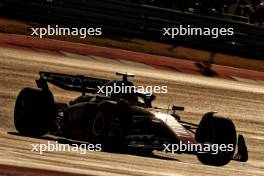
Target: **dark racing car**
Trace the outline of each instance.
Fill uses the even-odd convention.
[[[227,164],[230,160],[247,161],[248,155],[246,145],[242,135],[237,136],[235,126],[231,120],[227,118],[215,115],[215,112],[206,112],[198,125],[182,121],[176,111],[183,111],[184,107],[173,106],[169,109],[164,109],[156,107],[152,107],[152,102],[156,96],[137,90],[136,88],[129,92],[113,93],[107,95],[103,93],[107,87],[116,86],[128,86],[132,87],[135,85],[127,79],[134,76],[132,74],[122,73],[116,73],[124,78],[121,80],[109,80],[90,77],[78,76],[47,72],[40,72],[40,77],[36,82],[39,89],[27,88],[22,89],[17,98],[15,107],[14,118],[15,129],[21,134],[26,136],[39,137],[48,134],[55,135],[64,138],[100,144],[102,145],[103,150],[109,151],[128,150],[132,148],[143,152],[156,150],[175,153],[188,153],[196,155],[201,162],[208,165],[221,166]],[[54,101],[53,95],[48,86],[48,82],[52,84],[66,90],[81,92],[83,94],[68,103],[59,103]],[[183,145],[186,150],[181,150]]]

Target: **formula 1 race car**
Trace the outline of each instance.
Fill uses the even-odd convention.
[[[134,75],[126,73],[116,73],[124,78],[121,80],[107,80],[90,77],[78,76],[47,72],[40,72],[40,77],[36,82],[39,89],[26,88],[22,89],[17,98],[14,113],[14,122],[16,130],[22,135],[36,137],[40,137],[49,133],[63,138],[77,140],[94,144],[101,144],[103,150],[113,152],[117,150],[129,149],[132,148],[143,152],[156,150],[175,153],[188,153],[196,155],[201,162],[208,165],[221,166],[227,164],[231,160],[235,160],[243,162],[247,161],[248,157],[247,149],[244,138],[241,134],[237,137],[235,126],[230,119],[214,115],[217,112],[211,112],[205,113],[198,125],[182,121],[180,117],[176,112],[184,110],[185,107],[173,106],[169,109],[164,109],[156,107],[152,107],[152,102],[156,97],[145,92],[139,91],[135,88],[128,92],[122,92],[105,94],[106,89],[112,86],[126,86],[135,87],[133,83],[128,81],[128,77],[134,77]],[[68,104],[55,102],[53,95],[48,86],[48,82],[63,89],[82,93],[82,95],[71,101]]]

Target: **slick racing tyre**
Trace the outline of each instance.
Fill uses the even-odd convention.
[[[129,115],[127,111],[124,111],[125,108],[121,108],[119,104],[115,102],[102,102],[97,105],[95,115],[91,120],[91,137],[97,142],[101,143],[102,145],[103,150],[114,150],[118,148],[119,148],[122,138],[126,133],[126,131],[128,127],[123,121],[125,120],[129,122],[129,118],[126,120],[125,117],[129,117]]]
[[[51,127],[55,120],[56,114],[56,109],[52,93],[48,91],[41,90],[29,88],[23,88],[19,94],[16,101],[14,115],[14,121],[15,127],[18,132],[23,135],[29,136],[40,137],[48,133]]]
[[[203,153],[204,152],[198,152],[197,155],[199,161],[206,165],[221,166],[228,164],[233,157],[235,150],[236,143],[237,139],[236,131],[235,127],[233,123],[230,119],[222,117],[214,116],[213,114],[215,113],[208,113],[203,116],[203,117],[201,121],[197,130],[196,131],[195,138],[198,143],[211,145],[213,148],[213,145],[217,145],[217,149],[211,149],[216,151],[207,152]],[[220,146],[222,146],[225,148],[223,152],[222,148],[220,151]]]

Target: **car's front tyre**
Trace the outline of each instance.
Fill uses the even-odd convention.
[[[225,147],[226,145],[225,151],[221,151],[218,147],[217,154],[216,152],[197,153],[197,158],[198,156],[199,161],[206,165],[221,166],[228,164],[233,157],[235,150],[237,138],[235,126],[231,120],[227,118],[216,116],[212,113],[208,113],[203,116],[203,117],[200,123],[199,122],[199,127],[196,131],[195,138],[198,143],[205,144],[216,145],[219,147],[224,145]]]

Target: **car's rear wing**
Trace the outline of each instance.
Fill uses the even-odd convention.
[[[38,87],[45,90],[49,90],[48,84],[46,83],[50,83],[56,86],[66,90],[75,91],[85,93],[94,93],[98,91],[98,86],[102,86],[110,80],[108,80],[95,78],[91,77],[87,77],[80,75],[70,75],[57,73],[47,72],[39,72],[40,76],[40,77],[36,82]]]

